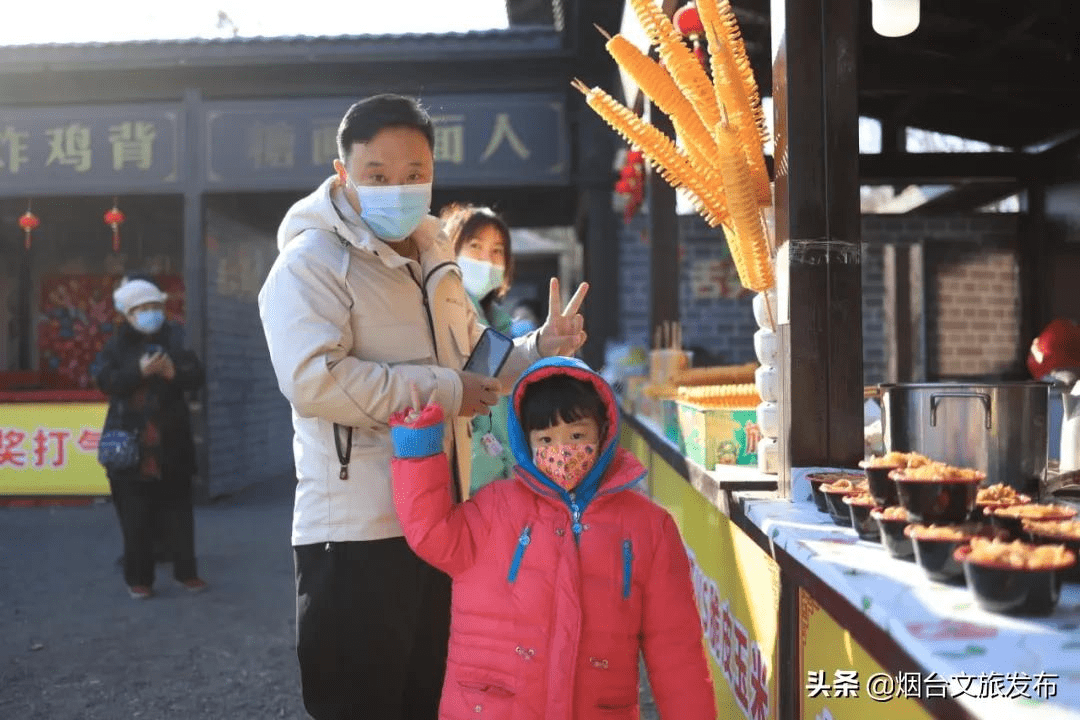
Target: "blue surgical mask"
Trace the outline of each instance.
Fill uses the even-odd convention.
[[[164,323],[165,319],[164,311],[157,309],[135,311],[131,320],[132,326],[138,331],[144,334],[151,335],[160,330]]]
[[[353,184],[361,207],[360,216],[367,225],[378,238],[387,242],[397,242],[405,239],[418,227],[430,210],[432,183],[389,186],[364,186]]]
[[[484,299],[488,294],[502,285],[504,277],[504,268],[487,261],[476,260],[460,254],[456,260],[462,272],[462,282],[467,292],[478,301]]]

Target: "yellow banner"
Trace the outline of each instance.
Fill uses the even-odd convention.
[[[915,700],[898,695],[897,676],[889,674],[803,589],[799,587],[799,660],[797,680],[800,684],[801,712],[799,717],[803,720],[863,720],[867,718],[886,720],[933,720],[931,716]]]
[[[107,409],[107,403],[0,403],[0,495],[109,495],[108,479],[96,456],[98,441]]]
[[[704,642],[709,655],[720,718],[744,717],[748,720],[776,720],[778,691],[777,679],[780,570],[775,561],[660,457],[652,454],[651,495],[674,516],[690,555],[696,595],[704,629]]]

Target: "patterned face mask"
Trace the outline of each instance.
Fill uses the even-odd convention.
[[[572,490],[578,486],[595,464],[597,448],[594,444],[562,444],[558,445],[539,446],[535,451],[534,463],[539,470],[561,487],[568,491]]]

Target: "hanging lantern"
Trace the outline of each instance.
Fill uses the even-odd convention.
[[[40,219],[32,213],[28,204],[28,209],[19,219],[19,225],[24,231],[25,235],[24,246],[27,251],[31,248],[32,238],[32,231],[40,225]]]
[[[682,35],[690,39],[694,54],[705,68],[709,67],[708,58],[702,43],[705,30],[694,1],[678,9],[673,17],[673,23]]]
[[[645,171],[643,154],[638,150],[630,150],[627,154],[620,172],[620,178],[615,184],[614,191],[620,195],[625,203],[623,207],[624,222],[628,223],[641,205],[644,198],[644,187]]]
[[[125,218],[124,214],[118,209],[116,197],[114,200],[114,206],[104,214],[104,222],[111,227],[113,234],[113,253],[118,252],[120,239],[119,230],[119,226],[124,222]]]

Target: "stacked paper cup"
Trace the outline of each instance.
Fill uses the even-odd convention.
[[[777,441],[779,433],[779,397],[780,377],[779,364],[780,342],[774,326],[777,302],[775,289],[754,296],[753,303],[754,316],[759,328],[754,336],[755,352],[760,366],[755,373],[756,388],[763,401],[757,408],[757,421],[761,435],[757,450],[758,466],[761,473],[779,474],[779,457]]]

